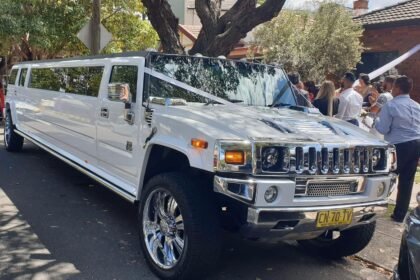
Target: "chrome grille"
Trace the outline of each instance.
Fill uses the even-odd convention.
[[[326,179],[322,180],[314,179],[296,179],[296,185],[295,196],[300,197],[321,197],[342,196],[355,194],[359,193],[364,192],[363,179],[359,177],[358,178],[338,179]]]
[[[329,175],[352,174],[363,174],[383,172],[387,172],[388,149],[385,147],[342,147],[302,146],[297,146],[291,145],[285,146],[263,145],[256,147],[256,171],[262,173],[294,173],[298,175]],[[263,151],[268,149],[277,149],[282,156],[278,159],[279,164],[270,166],[270,168],[264,168],[264,160]],[[374,168],[372,164],[377,161],[377,157],[383,157],[383,162],[378,166],[381,168]],[[375,150],[377,156],[372,156]]]

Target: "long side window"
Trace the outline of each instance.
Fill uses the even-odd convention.
[[[60,89],[63,89],[63,73],[62,68],[32,68],[30,78],[29,87],[31,88],[48,90],[55,91],[60,91]]]
[[[21,69],[18,85],[20,86],[24,86],[27,74],[28,69],[26,68],[22,69]]]
[[[138,67],[137,66],[127,65],[115,65],[114,67],[113,65],[109,83],[111,84],[120,83],[124,83],[129,85],[129,90],[132,96],[132,102],[136,102],[137,88]]]
[[[14,85],[15,84],[18,72],[18,69],[12,69],[10,73],[9,80],[8,84]]]
[[[100,66],[94,67],[74,67],[52,68],[32,68],[31,73],[29,87],[39,89],[58,91],[67,93],[97,97],[98,95],[103,72],[104,67]]]
[[[65,90],[66,93],[70,93],[95,97],[99,96],[98,95],[101,81],[104,67],[99,66],[97,67],[79,67],[63,68],[67,70],[67,78]]]

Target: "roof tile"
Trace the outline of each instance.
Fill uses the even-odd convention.
[[[391,6],[386,7],[382,9],[375,10],[371,12],[355,17],[354,20],[359,22],[366,26],[370,25],[390,23],[402,21],[413,20],[420,20],[420,0],[407,0],[409,1],[404,1]]]

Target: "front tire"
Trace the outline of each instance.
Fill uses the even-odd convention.
[[[339,237],[335,238],[332,231],[328,231],[321,236],[315,239],[297,241],[301,246],[310,251],[328,258],[336,259],[356,254],[365,248],[369,243],[373,236],[376,225],[376,220],[374,222],[341,231]]]
[[[16,133],[15,131],[15,127],[13,124],[10,110],[6,110],[5,122],[4,133],[4,142],[6,150],[10,152],[18,152],[22,150],[23,144],[24,142],[24,138]]]
[[[220,227],[216,207],[211,189],[199,184],[189,176],[179,173],[166,173],[154,177],[145,185],[139,205],[140,243],[149,266],[156,275],[162,279],[202,279],[215,267],[220,254],[221,244]]]

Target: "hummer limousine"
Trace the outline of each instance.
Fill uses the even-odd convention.
[[[222,247],[221,229],[230,230],[250,239],[269,238],[298,241],[303,247],[328,257],[337,258],[357,253],[368,244],[374,232],[376,216],[386,209],[387,199],[395,184],[396,153],[394,147],[349,123],[322,115],[316,110],[301,105],[298,91],[291,85],[282,67],[201,56],[171,55],[151,52],[132,53],[43,61],[23,62],[12,67],[6,99],[5,146],[9,152],[21,151],[25,139],[29,140],[138,206],[139,234],[141,246],[150,267],[161,279],[199,279],[216,264]]]

